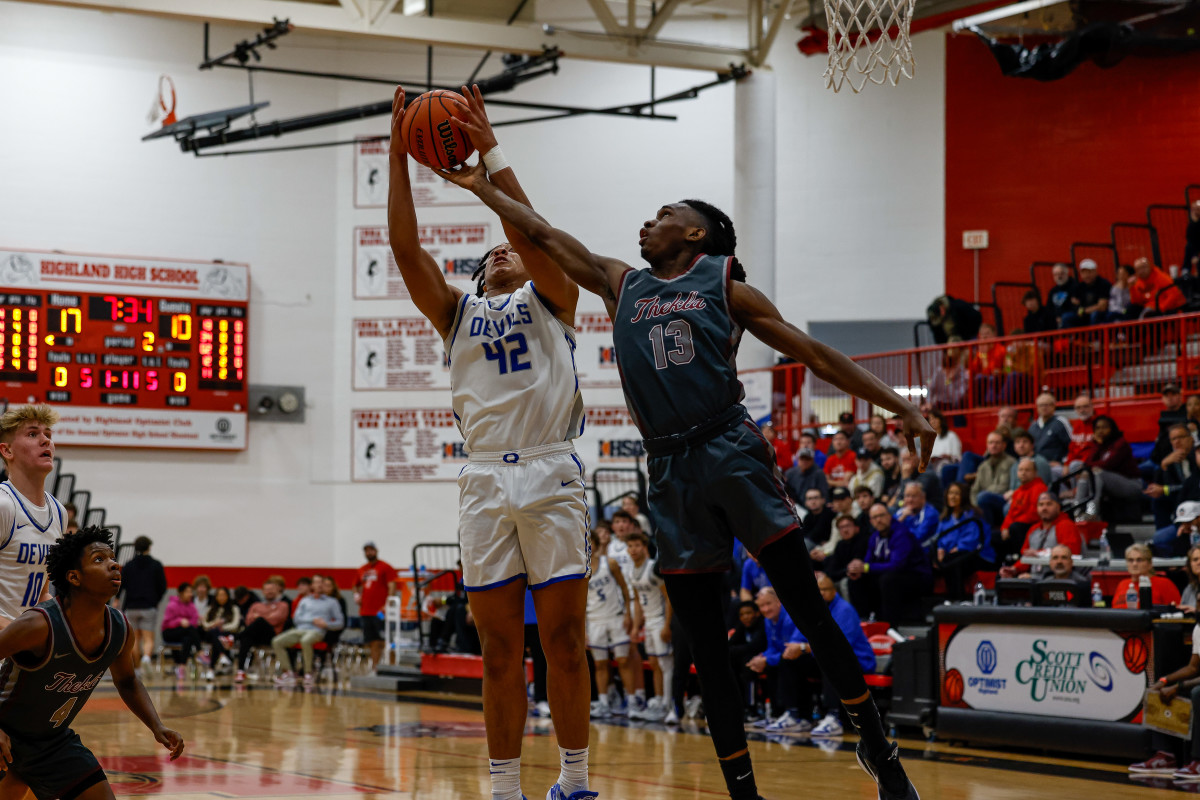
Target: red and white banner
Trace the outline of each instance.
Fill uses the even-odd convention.
[[[451,285],[465,292],[474,293],[476,284],[470,278],[491,245],[491,224],[487,222],[467,222],[417,225],[422,248],[432,256]],[[410,299],[410,295],[404,283],[390,246],[387,226],[368,226],[354,228],[354,299]]]
[[[60,418],[54,429],[54,439],[57,444],[179,449],[241,450],[247,447],[247,416],[245,412],[203,411],[57,406]]]
[[[454,481],[467,461],[467,456],[451,410],[447,408],[358,409],[352,412],[352,480],[358,482]],[[574,442],[589,478],[596,467],[632,467],[642,455],[642,441],[624,406],[588,407],[584,435]]]
[[[114,293],[140,295],[160,295],[245,302],[249,301],[249,270],[246,265],[205,262],[197,262],[14,250],[0,250],[0,286],[39,288],[49,290],[95,292],[110,287]]]
[[[357,391],[384,390],[450,389],[449,369],[442,340],[432,324],[423,316],[391,318],[357,318],[353,320],[353,344],[354,352],[353,389]]]
[[[362,140],[356,144],[354,165],[355,175],[355,208],[386,208],[388,195],[390,140],[383,139],[374,141]],[[409,175],[415,207],[460,206],[480,204],[473,194],[450,183],[426,167],[409,158]]]

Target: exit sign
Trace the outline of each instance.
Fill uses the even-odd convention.
[[[987,249],[989,243],[988,230],[970,230],[963,232],[963,248],[967,250],[974,250]]]

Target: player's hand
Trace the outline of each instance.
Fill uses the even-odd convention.
[[[467,107],[466,112],[461,116],[452,112],[452,116],[463,130],[467,132],[472,143],[481,156],[499,144],[497,140],[487,115],[483,97],[477,85],[472,85],[471,90],[463,86],[461,92]]]
[[[936,439],[936,435],[929,423],[914,406],[902,417],[902,427],[910,452],[917,456],[915,441],[920,440],[920,448],[918,472],[924,472],[928,465],[933,447]]]
[[[765,657],[761,654],[751,659],[746,665],[752,672],[760,673],[764,671],[767,665]]]
[[[1175,697],[1178,691],[1178,685],[1164,685],[1159,691],[1161,698],[1164,703],[1170,703]]]
[[[667,643],[671,642],[672,639],[671,632],[669,625],[665,625],[660,632],[659,637],[662,642]]]
[[[155,740],[164,746],[170,753],[170,760],[175,761],[183,752],[185,747],[185,743],[182,736],[178,732],[161,726],[157,731],[154,732]]]
[[[6,770],[11,766],[12,762],[11,745],[11,741],[8,735],[0,730],[0,767]]]
[[[946,550],[943,548],[937,548],[937,556],[936,560],[939,562],[944,561],[946,554]]]
[[[1164,495],[1163,486],[1153,483],[1148,485],[1144,491],[1145,494],[1153,498],[1160,498]]]
[[[405,111],[405,93],[402,86],[397,86],[394,96],[393,102],[390,133],[390,150],[392,155],[398,156],[407,154],[406,144],[401,135],[401,127]]]
[[[481,158],[473,165],[464,164],[455,169],[437,170],[439,175],[449,181],[478,195],[480,187],[488,183],[486,170]]]

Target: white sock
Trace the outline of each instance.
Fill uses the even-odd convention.
[[[572,750],[559,747],[560,757],[560,775],[558,779],[558,783],[564,795],[568,797],[575,792],[588,789],[588,758],[589,748],[585,747],[577,750]]]
[[[662,676],[663,694],[663,705],[664,709],[668,705],[669,699],[672,695],[673,669],[673,656],[668,655],[664,657],[659,658],[659,664]]]
[[[634,696],[643,701],[645,700],[645,692],[644,688],[642,689],[637,689]]]
[[[489,769],[492,786],[492,800],[521,800],[522,794],[520,783],[520,757],[512,759],[489,759]]]

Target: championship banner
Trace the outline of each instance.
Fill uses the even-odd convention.
[[[375,140],[361,139],[356,143],[354,164],[355,178],[355,208],[386,208],[388,193],[390,139],[384,138]],[[409,157],[409,174],[414,206],[422,207],[478,205],[479,201],[471,193],[459,188]]]
[[[1147,667],[1151,653],[1151,635],[1147,632],[1117,632],[1105,629],[976,624],[957,625],[944,623],[939,626],[941,705],[956,708],[1104,721],[1131,722],[1141,714],[1147,683]]]
[[[353,389],[357,391],[386,390],[450,389],[449,369],[443,344],[439,335],[431,323],[423,316],[395,318],[357,318],[353,320],[353,346],[354,350]]]
[[[455,481],[467,461],[462,439],[455,422],[453,413],[449,408],[358,409],[352,412],[352,482],[371,482]],[[593,470],[604,467],[632,467],[643,457],[642,440],[624,406],[588,407],[584,433],[574,444],[590,481]]]
[[[621,385],[613,342],[612,323],[606,312],[577,312],[575,322],[577,345],[575,359],[578,378],[582,388],[615,388]]]
[[[437,262],[451,285],[467,293],[475,293],[475,284],[470,278],[491,243],[491,224],[486,222],[418,224],[418,233],[421,245]],[[368,226],[354,228],[354,299],[411,299],[392,254],[387,226]]]

